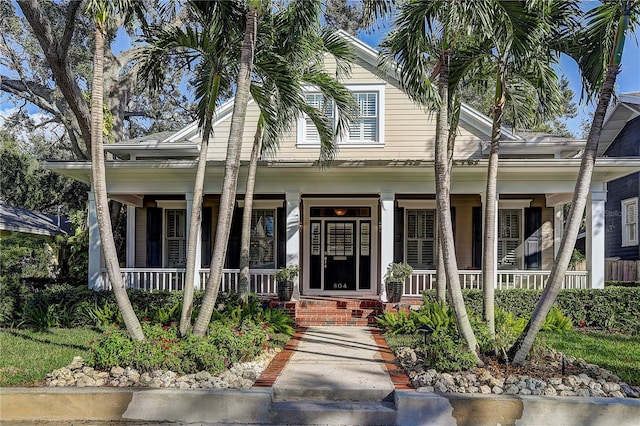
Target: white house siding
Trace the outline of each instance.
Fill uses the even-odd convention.
[[[385,84],[384,103],[384,146],[360,148],[352,146],[342,146],[337,155],[336,160],[394,160],[399,159],[432,160],[435,146],[435,134],[436,116],[416,106],[400,89],[392,79],[382,80],[372,66],[361,61],[353,65],[351,77],[344,83],[349,84]],[[290,160],[313,161],[319,158],[319,147],[297,147],[297,123],[294,123],[289,133],[282,139],[276,159],[281,160]],[[485,140],[489,138],[465,122],[461,122],[458,130],[455,157],[461,159],[476,158],[480,151],[480,140]],[[226,157],[226,148],[230,125],[230,114],[227,119],[220,122],[214,127],[214,138],[209,147],[209,159],[222,160]],[[248,161],[259,114],[259,110],[256,104],[251,102],[248,107],[243,140],[242,159]],[[333,59],[327,59],[327,67],[331,72],[336,68]]]

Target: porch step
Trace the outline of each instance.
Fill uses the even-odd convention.
[[[300,300],[295,302],[270,302],[269,306],[273,308],[277,307],[284,310],[294,319],[297,326],[321,326],[325,325],[348,326],[367,326],[376,324],[375,317],[384,311],[385,305],[376,299],[350,298],[310,297],[304,297]]]
[[[286,402],[273,402],[269,411],[271,422],[275,424],[299,424],[303,425],[332,424],[352,424],[357,425],[370,424],[395,424],[397,415],[394,402],[378,401],[290,401]]]

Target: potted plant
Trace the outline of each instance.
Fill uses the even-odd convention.
[[[278,270],[275,275],[275,279],[277,284],[277,289],[278,297],[280,301],[289,301],[292,297],[294,281],[299,274],[300,269],[299,265],[289,265],[291,266],[284,267]]]
[[[406,280],[413,272],[413,268],[407,263],[394,263],[389,264],[384,278],[388,300],[392,303],[399,303],[402,296],[404,284]]]

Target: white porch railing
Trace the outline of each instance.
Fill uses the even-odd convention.
[[[127,288],[154,291],[180,291],[184,289],[185,277],[185,270],[176,268],[120,268],[123,280]],[[251,269],[250,274],[249,292],[260,294],[276,294],[276,285],[274,276],[276,271],[272,269]],[[239,282],[239,269],[223,269],[220,291],[224,292],[237,291]],[[199,280],[195,289],[204,290],[209,276],[209,269],[200,269],[198,272]],[[101,274],[105,289],[111,289],[111,284],[107,273],[104,269]]]
[[[184,289],[185,269],[155,268],[122,268],[121,273],[127,288],[154,291],[180,291]],[[548,279],[550,271],[510,270],[497,272],[496,289],[543,289]],[[423,291],[436,289],[436,270],[414,270],[412,276],[405,283],[403,296],[421,296]],[[258,294],[277,294],[274,269],[251,269],[249,291]],[[567,271],[563,283],[562,289],[584,289],[589,288],[588,271]],[[459,272],[461,286],[465,289],[482,289],[482,271],[476,270],[465,270]],[[227,292],[238,290],[239,278],[239,269],[224,269],[222,279],[220,291]],[[200,280],[195,287],[204,291],[209,274],[209,269],[199,269]],[[105,289],[112,289],[106,270],[102,270],[102,280]]]
[[[502,270],[497,273],[496,289],[531,289],[540,290],[544,288],[549,277],[550,271],[512,270]],[[412,275],[405,283],[404,296],[420,296],[423,291],[436,289],[436,270],[414,270]],[[567,271],[562,286],[563,289],[585,289],[589,288],[588,281],[588,271]],[[482,271],[476,270],[459,271],[460,282],[463,289],[482,289]]]

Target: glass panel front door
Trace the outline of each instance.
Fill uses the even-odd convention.
[[[325,290],[349,290],[353,291],[357,290],[355,243],[356,237],[354,221],[327,221],[325,224],[324,287]]]

